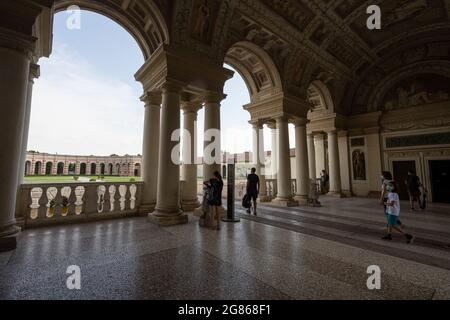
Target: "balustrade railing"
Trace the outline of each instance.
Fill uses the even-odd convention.
[[[17,221],[24,227],[63,223],[67,222],[84,221],[107,219],[119,217],[130,216],[137,214],[141,199],[142,186],[142,182],[110,183],[96,182],[98,183],[66,183],[38,184],[27,184],[21,185],[18,196],[18,204],[16,216]]]

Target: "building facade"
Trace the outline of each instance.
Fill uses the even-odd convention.
[[[95,176],[101,175],[116,176],[134,176],[139,177],[141,173],[142,156],[132,156],[128,155],[122,156],[115,155],[107,156],[88,156],[66,155],[53,154],[34,152],[28,152],[26,157],[25,168],[25,176],[35,176],[44,175],[49,176],[54,175]]]

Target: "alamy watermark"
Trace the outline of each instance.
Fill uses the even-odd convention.
[[[66,281],[66,285],[69,290],[81,290],[81,268],[76,265],[72,265],[67,268],[66,272],[69,276]]]

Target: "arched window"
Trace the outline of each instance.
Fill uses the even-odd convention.
[[[87,171],[87,167],[86,163],[81,163],[80,166],[80,175],[86,175]]]
[[[52,175],[52,173],[53,163],[51,162],[47,162],[46,165],[45,171],[45,175]]]
[[[62,175],[64,174],[64,170],[65,164],[63,162],[59,162],[57,165],[57,175]]]

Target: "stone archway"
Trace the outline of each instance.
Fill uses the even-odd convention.
[[[255,44],[246,41],[242,41],[236,43],[229,48],[224,59],[225,63],[230,65],[238,71],[244,80],[249,91],[252,102],[255,102],[263,99],[268,96],[277,94],[282,92],[282,83],[279,71],[272,59],[264,50]]]
[[[30,161],[26,161],[25,166],[25,173],[24,171],[25,176],[27,176],[31,174],[31,163]]]
[[[68,8],[75,5],[84,10],[93,11],[111,19],[122,26],[132,35],[139,45],[146,61],[162,44],[169,44],[169,32],[165,21],[159,9],[152,0],[132,1],[124,1],[121,6],[117,6],[117,1],[111,0],[56,0],[54,10],[55,13],[66,10]]]

